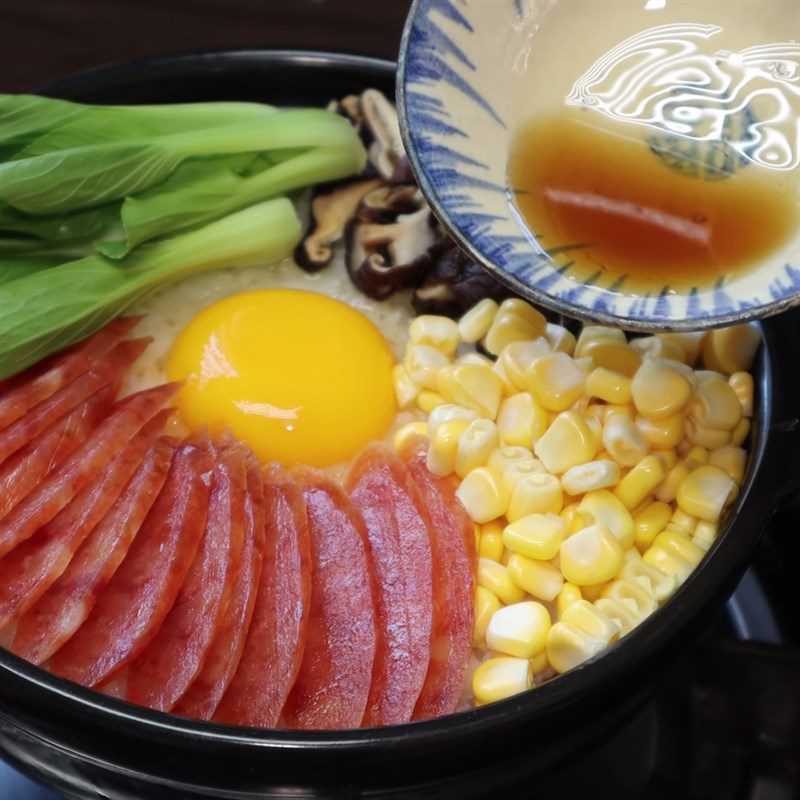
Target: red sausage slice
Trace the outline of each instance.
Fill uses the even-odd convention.
[[[308,521],[302,494],[279,465],[272,465],[265,470],[266,547],[260,585],[252,620],[238,669],[214,717],[216,721],[255,727],[273,727],[277,725],[280,714],[299,671],[304,649],[310,602],[311,584]]]
[[[262,567],[264,548],[264,491],[260,464],[254,454],[247,450],[247,491],[244,504],[244,543],[240,570],[232,579],[233,584],[230,601],[221,621],[219,632],[209,652],[201,672],[183,696],[173,708],[173,713],[205,720],[211,719],[233,678],[241,659],[247,633],[251,623]]]
[[[174,603],[154,639],[136,660],[129,665],[127,688],[127,700],[159,710],[170,710],[201,670],[209,649],[217,634],[225,610],[229,602],[233,576],[238,573],[242,551],[245,484],[246,479],[244,455],[240,447],[228,446],[219,452],[215,465],[204,535],[191,567]]]
[[[112,673],[136,658],[153,639],[174,601],[196,554],[204,529],[210,489],[210,473],[213,465],[210,447],[206,437],[196,440],[187,440],[176,451],[164,486],[149,512],[126,556],[84,623],[72,637],[50,660],[49,667],[54,673],[87,686],[104,682]]]
[[[435,583],[435,611],[430,663],[425,681],[414,711],[413,720],[425,719],[453,712],[462,689],[469,661],[473,623],[473,597],[476,561],[473,524],[454,494],[458,483],[452,478],[440,479],[431,474],[425,465],[426,444],[421,444],[403,454],[429,515],[435,535],[432,539]]]
[[[126,445],[97,480],[89,484],[50,521],[32,536],[0,560],[0,627],[4,627],[31,607],[63,572],[80,544],[115,502],[151,446],[161,433],[170,412],[166,411],[158,414]]]
[[[363,522],[357,510],[339,487],[322,474],[308,468],[296,468],[291,473],[302,492],[306,505],[310,535],[312,570],[311,602],[305,651],[298,676],[283,711],[282,720],[287,727],[305,729],[337,729],[357,727],[361,722],[368,698],[377,642],[374,593],[368,557],[369,546]]]
[[[376,656],[369,699],[363,721],[364,727],[402,723],[410,720],[428,670],[433,622],[433,575],[429,522],[417,489],[404,462],[383,445],[372,445],[362,452],[352,465],[346,481],[346,488],[364,520],[370,544],[371,562],[375,579],[378,625],[382,633]]]
[[[104,387],[74,409],[55,422],[46,430],[9,458],[0,468],[0,520],[41,482],[49,472],[80,445],[108,412],[113,402],[113,393],[111,387]]]
[[[124,338],[142,317],[123,317],[115,320],[87,339],[20,374],[10,379],[0,390],[0,430],[5,428],[35,406],[88,370],[103,356]]]
[[[111,412],[83,443],[0,521],[0,557],[35,533],[38,529],[47,523],[88,483],[104,470],[110,462],[145,423],[149,421],[174,394],[178,388],[178,384],[166,384],[129,396],[115,405]]]
[[[0,463],[4,462],[8,457],[49,427],[53,422],[72,409],[102,387],[109,384],[114,388],[113,395],[116,395],[124,375],[150,342],[149,338],[122,342],[101,362],[93,367],[78,380],[72,382],[33,408],[7,428],[0,432]]]
[[[13,652],[33,663],[40,664],[48,658],[71,637],[85,620],[126,554],[135,536],[163,485],[174,450],[174,444],[163,436],[150,450],[136,473],[130,480],[117,501],[81,545],[60,577],[36,603],[19,619],[11,648]]]

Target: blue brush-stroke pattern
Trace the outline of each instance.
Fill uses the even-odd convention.
[[[438,195],[453,225],[464,233],[475,249],[498,268],[525,284],[565,301],[582,305],[599,314],[619,315],[639,320],[723,316],[765,304],[765,299],[757,294],[744,298],[733,298],[722,279],[710,290],[693,287],[685,294],[673,293],[668,286],[636,297],[620,293],[627,276],[607,278],[608,286],[602,286],[605,276],[597,275],[578,284],[573,277],[573,262],[559,263],[559,259],[532,251],[529,233],[510,235],[499,231],[507,222],[506,218],[484,212],[481,192],[506,192],[506,187],[474,174],[472,170],[488,171],[488,166],[460,149],[469,141],[467,133],[456,124],[437,93],[442,85],[453,87],[505,128],[505,123],[472,83],[469,74],[476,70],[470,50],[480,45],[466,0],[460,0],[461,11],[455,5],[456,0],[429,0],[420,4],[411,28],[406,56],[406,113],[414,144],[428,180]],[[780,301],[800,291],[800,268],[786,263],[784,271],[764,287],[770,301]],[[433,11],[456,24],[462,32],[460,36],[444,33],[431,15]],[[524,13],[523,0],[505,0],[512,3],[519,19]],[[458,68],[467,71],[467,78]]]

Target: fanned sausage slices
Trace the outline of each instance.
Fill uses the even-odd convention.
[[[308,522],[302,493],[279,465],[272,465],[265,470],[264,483],[265,509],[265,552],[260,584],[253,616],[238,669],[214,717],[217,721],[255,727],[274,727],[297,676],[303,656],[310,603],[311,587]]]
[[[374,572],[377,604],[377,620],[381,635],[374,666],[371,688],[363,725],[372,726],[403,723],[410,720],[428,670],[433,622],[433,579],[430,524],[418,491],[404,462],[385,446],[376,444],[363,451],[352,465],[345,485],[365,524],[370,546],[371,563]]]
[[[359,727],[367,704],[377,643],[374,592],[368,554],[369,545],[363,521],[354,505],[337,485],[320,473],[306,468],[296,468],[290,473],[302,492],[306,505],[309,528],[312,571],[311,603],[305,651],[299,673],[282,714],[283,723],[290,728],[315,729],[337,729]]]
[[[205,436],[188,440],[178,447],[165,483],[127,554],[87,619],[74,635],[50,660],[50,671],[86,686],[94,686],[105,681],[116,671],[138,656],[153,639],[174,602],[194,559],[204,531],[209,498],[213,458],[208,440]]]
[[[244,501],[246,477],[244,452],[240,446],[231,445],[218,450],[202,541],[190,569],[174,603],[155,637],[140,656],[128,666],[127,700],[159,710],[170,710],[200,672],[217,633],[229,601],[233,575],[238,574],[242,550]]]

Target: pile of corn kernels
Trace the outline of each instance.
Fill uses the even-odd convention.
[[[596,655],[645,619],[683,583],[715,541],[722,513],[735,498],[745,473],[754,388],[750,369],[760,341],[757,328],[746,325],[704,332],[673,333],[627,339],[622,330],[586,325],[577,340],[566,328],[549,323],[532,305],[514,297],[499,305],[486,298],[456,322],[446,317],[420,316],[411,323],[406,358],[395,367],[395,387],[400,408],[419,408],[428,418],[402,427],[394,438],[398,450],[409,436],[429,437],[428,468],[439,477],[455,473],[460,480],[457,495],[475,523],[479,556],[473,643],[480,663],[471,680],[476,705],[495,701],[529,688]]]

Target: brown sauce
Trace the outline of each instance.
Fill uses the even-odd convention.
[[[586,268],[586,275],[602,270],[614,276],[628,275],[631,279],[659,285],[709,283],[726,274],[751,266],[781,245],[798,229],[797,202],[793,189],[797,174],[779,176],[761,166],[722,159],[725,170],[719,170],[719,151],[694,147],[695,152],[677,152],[647,139],[647,129],[633,125],[616,131],[594,125],[584,114],[536,123],[523,130],[513,146],[509,167],[509,182],[516,206],[543,248],[548,249],[580,244],[585,247],[569,251],[569,259]]]

